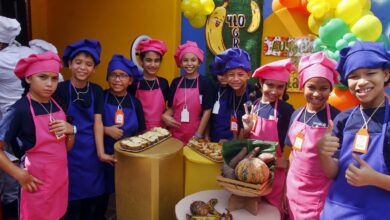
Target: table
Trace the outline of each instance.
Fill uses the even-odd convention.
[[[196,152],[186,145],[183,149],[183,152],[185,160],[185,166],[184,189],[184,194],[189,195],[193,193],[205,190],[216,189],[222,189],[217,183],[216,178],[221,173],[220,168],[221,170],[222,163],[217,163],[212,161]]]
[[[228,201],[230,197],[231,193],[225,190],[208,190],[206,191],[201,191],[185,197],[180,202],[176,204],[175,208],[176,218],[179,220],[186,220],[186,213],[190,214],[190,204],[194,201],[199,200],[203,201],[207,203],[211,198],[215,198],[219,200],[215,207],[220,213],[226,212],[225,208],[228,207]],[[252,215],[247,211],[242,209],[233,211],[231,212],[233,219],[244,220],[280,220],[280,214],[277,208],[267,203],[266,201],[262,200],[259,204],[259,211],[257,216]]]
[[[183,197],[184,180],[183,156],[182,152],[183,142],[171,137],[159,144],[142,152],[134,153],[122,151],[118,142],[114,145],[115,151],[115,156],[118,161],[115,166],[116,207],[117,211],[117,216],[119,220],[135,219],[139,220],[160,219],[175,219],[173,208],[178,201]]]

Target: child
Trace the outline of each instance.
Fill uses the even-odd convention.
[[[184,75],[173,80],[170,89],[172,94],[168,102],[168,108],[163,115],[163,119],[166,125],[169,127],[173,137],[177,138],[184,143],[187,143],[191,137],[203,138],[204,133],[211,113],[211,109],[213,105],[212,100],[215,91],[211,82],[207,77],[200,75],[198,71],[200,65],[203,61],[203,51],[199,48],[195,42],[187,41],[187,43],[180,45],[177,49],[174,57],[175,57],[176,64],[184,70]]]
[[[96,72],[96,67],[100,62],[100,53],[101,49],[99,41],[86,39],[68,45],[65,49],[63,59],[64,65],[69,68],[72,74],[71,79],[60,83],[57,91],[57,95],[65,106],[67,115],[73,118],[78,131],[75,137],[75,144],[72,150],[68,153],[69,167],[69,201],[68,210],[65,219],[97,219],[101,217],[102,208],[101,208],[104,189],[104,173],[102,161],[113,164],[115,161],[112,156],[104,153],[104,145],[103,141],[104,131],[102,119],[103,107],[103,90],[99,85],[89,82],[90,75]]]
[[[389,207],[390,195],[390,128],[389,124],[390,108],[389,103],[384,94],[384,86],[389,85],[390,73],[390,54],[386,51],[383,43],[365,42],[358,41],[353,45],[340,50],[340,59],[336,68],[341,76],[341,82],[348,87],[350,91],[362,104],[341,113],[335,118],[333,132],[330,127],[318,144],[318,149],[323,170],[328,178],[334,179],[327,198],[321,219],[390,219],[390,211]]]
[[[133,94],[135,94],[136,98],[141,101],[145,117],[146,129],[149,130],[154,127],[163,127],[165,126],[162,120],[162,115],[166,109],[166,101],[168,100],[169,92],[169,86],[168,81],[164,78],[157,76],[163,57],[167,50],[164,42],[159,40],[152,39],[141,42],[136,49],[140,51],[140,57],[142,62],[143,72],[143,79],[137,83],[133,83],[130,87]]]
[[[0,168],[18,180],[22,187],[21,192],[20,215],[20,219],[59,219],[65,214],[67,206],[68,190],[68,181],[67,158],[66,151],[70,149],[74,142],[74,129],[66,120],[65,114],[60,107],[51,97],[57,87],[58,81],[58,74],[61,67],[61,63],[59,58],[56,54],[49,52],[38,55],[34,54],[20,60],[17,64],[15,70],[16,76],[25,81],[28,86],[28,94],[24,96],[13,105],[5,115],[0,124],[0,148],[3,148],[6,142],[15,138],[19,138],[23,144],[23,151],[25,151],[25,158],[24,163],[25,169],[19,168],[7,159],[2,149],[0,151]]]
[[[142,77],[138,70],[137,66],[131,61],[120,55],[114,54],[108,65],[107,74],[107,78],[106,78],[110,88],[104,93],[104,109],[103,120],[105,137],[104,138],[104,144],[105,154],[114,155],[114,145],[116,141],[122,138],[136,135],[145,129],[145,120],[140,101],[131,95],[127,93],[127,89],[134,79]],[[105,172],[106,205],[108,202],[109,195],[115,193],[114,168],[111,164],[104,164]]]
[[[323,52],[318,52],[307,56],[302,57],[299,64],[299,86],[303,91],[306,102],[306,106],[295,111],[292,115],[289,129],[285,144],[293,148],[290,158],[290,167],[287,175],[286,184],[287,189],[286,193],[289,203],[290,219],[319,219],[331,182],[331,180],[327,178],[322,170],[318,156],[316,143],[324,134],[330,121],[340,112],[336,109],[326,103],[335,83],[338,83],[338,72],[335,70],[336,62],[326,57]]]
[[[249,100],[249,93],[254,89],[247,84],[251,67],[250,58],[248,53],[241,49],[237,48],[230,48],[215,57],[213,65],[213,70],[219,79],[226,80],[229,87],[223,87],[221,83],[218,89],[218,96],[214,103],[213,113],[211,117],[210,131],[211,141],[216,142],[223,140],[228,140],[237,139],[237,135],[242,127],[241,117],[244,113],[243,104]]]
[[[282,205],[282,199],[284,195],[284,189],[287,170],[288,166],[288,162],[282,158],[282,151],[281,146],[284,146],[284,140],[287,133],[288,125],[291,115],[295,109],[291,105],[284,101],[279,99],[282,95],[285,100],[286,98],[286,88],[290,73],[295,69],[290,59],[285,59],[270,63],[259,68],[255,71],[252,77],[260,77],[261,92],[262,94],[260,98],[254,102],[254,105],[251,110],[252,114],[248,114],[248,110],[242,118],[244,127],[243,132],[243,137],[247,138],[278,142],[279,144],[276,150],[275,176],[274,177],[272,192],[265,197],[269,202],[280,210],[282,220],[284,215],[284,208]]]

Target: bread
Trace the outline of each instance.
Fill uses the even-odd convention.
[[[132,150],[138,150],[142,149],[142,147],[141,143],[132,141],[133,140],[127,139],[123,139],[125,140],[120,141],[120,144],[122,148]]]
[[[170,134],[168,130],[160,127],[155,127],[153,128],[149,131],[155,132],[157,133],[159,137],[164,138],[168,137]]]

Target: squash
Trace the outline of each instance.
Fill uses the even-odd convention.
[[[190,210],[193,215],[198,216],[207,216],[209,212],[209,205],[202,201],[194,201],[190,206]]]
[[[268,179],[270,175],[270,171],[268,167],[265,162],[258,158],[246,158],[242,160],[241,160],[235,169],[235,174],[239,180],[244,182],[257,184],[261,184],[268,180]]]

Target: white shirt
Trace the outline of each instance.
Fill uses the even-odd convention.
[[[20,98],[23,93],[24,89],[21,84],[21,81],[15,76],[14,71],[15,67],[18,61],[22,58],[28,57],[31,54],[35,52],[27,47],[25,47],[12,44],[0,51],[0,120],[4,114],[10,106],[16,102]]]

